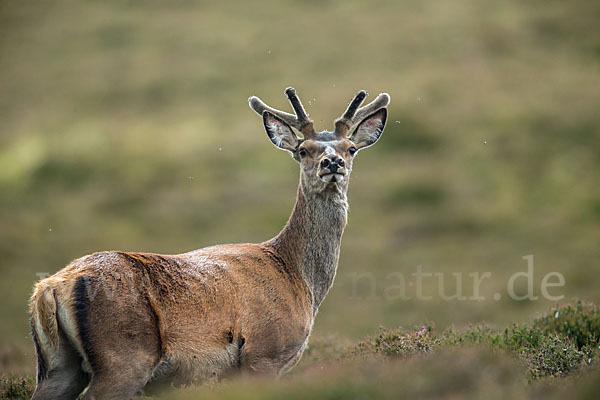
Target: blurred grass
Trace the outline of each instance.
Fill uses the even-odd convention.
[[[285,222],[293,204],[298,175],[295,163],[269,143],[258,118],[246,105],[246,98],[254,93],[276,107],[288,109],[282,90],[291,84],[297,88],[318,129],[330,128],[355,90],[388,91],[392,97],[388,126],[379,144],[358,156],[349,193],[351,209],[335,285],[320,311],[312,338],[317,341],[334,333],[344,339],[360,338],[378,326],[410,326],[423,320],[434,320],[438,329],[483,321],[499,326],[522,320],[549,307],[549,301],[513,301],[505,295],[508,277],[527,268],[522,256],[534,254],[536,296],[545,273],[559,270],[567,283],[555,293],[600,303],[600,188],[597,181],[600,164],[600,51],[599,4],[581,1],[413,1],[224,2],[78,2],[0,2],[0,352],[3,370],[34,370],[34,358],[27,332],[26,302],[37,273],[53,273],[71,260],[94,250],[115,249],[176,253],[217,243],[261,241],[275,235]],[[434,298],[429,301],[409,300],[386,300],[384,293],[391,284],[388,274],[400,272],[408,278],[420,264],[426,272],[446,272],[446,292],[454,293],[451,273],[464,273],[464,294],[471,295],[467,273],[491,271],[493,277],[480,288],[485,301],[442,301],[432,279],[423,289]],[[370,293],[370,280],[354,289],[354,274],[368,272],[374,277],[376,292]],[[505,294],[500,302],[491,299],[496,291]]]

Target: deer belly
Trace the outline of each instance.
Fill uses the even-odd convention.
[[[239,365],[240,349],[236,343],[232,343],[220,348],[212,348],[175,350],[165,355],[155,369],[151,381],[156,382],[170,382],[176,386],[205,382],[205,381],[221,377],[230,369]]]

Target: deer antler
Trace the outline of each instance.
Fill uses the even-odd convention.
[[[335,136],[341,139],[346,137],[350,128],[362,120],[369,115],[382,108],[388,106],[391,97],[386,93],[381,93],[370,103],[364,107],[358,108],[362,103],[368,94],[365,90],[360,90],[355,96],[342,116],[335,121]]]
[[[261,116],[266,111],[272,113],[303,134],[305,139],[313,138],[315,134],[313,122],[308,116],[294,88],[289,87],[284,91],[293,108],[295,113],[295,115],[275,109],[267,105],[257,97],[253,96],[248,99],[250,107]]]

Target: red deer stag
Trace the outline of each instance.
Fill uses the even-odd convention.
[[[300,165],[301,174],[295,206],[286,225],[276,237],[263,243],[219,245],[175,255],[113,251],[95,253],[76,260],[52,276],[38,282],[30,301],[31,329],[38,360],[37,384],[33,399],[111,399],[128,399],[152,383],[188,384],[223,375],[234,370],[277,375],[287,372],[298,362],[305,348],[319,307],[331,286],[337,269],[341,239],[347,219],[347,190],[354,157],[360,150],[372,145],[380,138],[386,122],[389,95],[382,93],[372,103],[359,108],[367,95],[365,91],[358,92],[342,116],[336,120],[334,131],[316,132],[294,89],[284,91],[296,115],[272,109],[255,96],[249,99],[249,106],[261,116],[269,139],[279,148],[288,151]],[[300,139],[293,128],[303,135]]]

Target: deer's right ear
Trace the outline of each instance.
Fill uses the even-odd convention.
[[[262,112],[264,126],[267,134],[272,143],[280,148],[291,152],[295,152],[301,140],[296,135],[288,124],[268,111]]]

